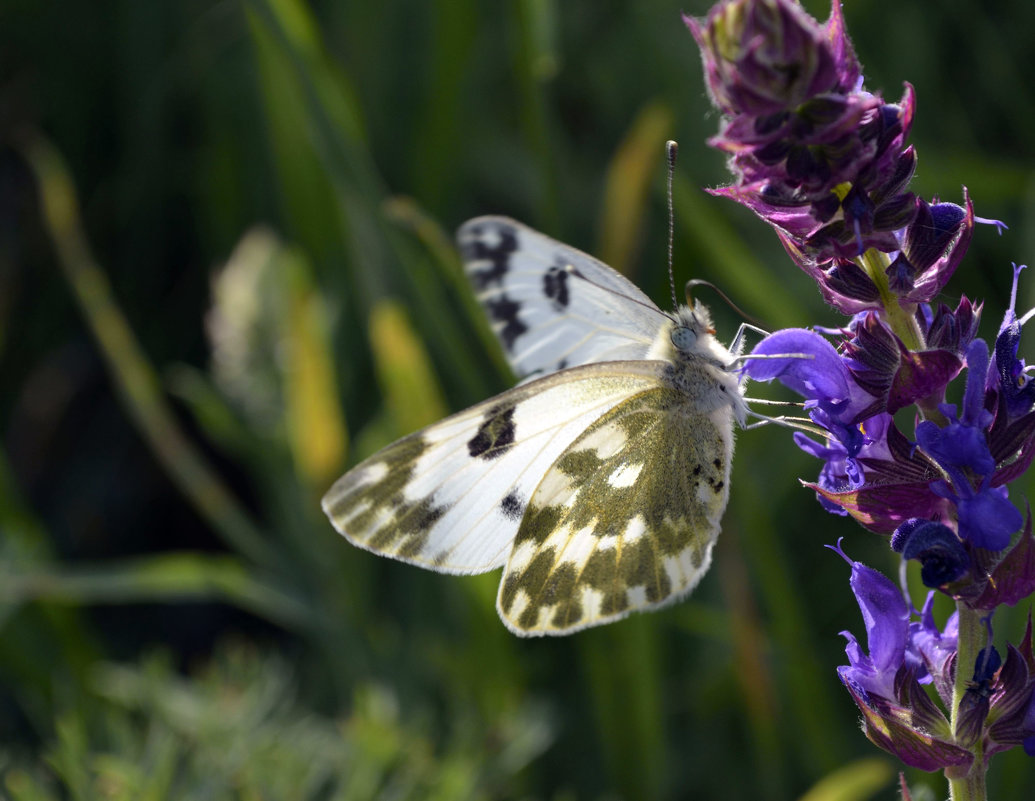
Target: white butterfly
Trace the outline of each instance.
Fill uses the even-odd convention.
[[[728,498],[734,421],[743,426],[748,411],[731,352],[716,341],[707,309],[700,302],[667,315],[622,275],[589,256],[504,217],[482,217],[467,222],[457,233],[465,268],[516,373],[528,381],[390,445],[343,475],[323,498],[323,508],[337,530],[359,547],[443,573],[472,574],[504,567],[496,606],[504,623],[518,635],[564,634],[621,618],[631,611],[660,607],[688,594],[707,570]]]

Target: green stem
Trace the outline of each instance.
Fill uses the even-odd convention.
[[[160,388],[160,382],[117,304],[107,277],[93,258],[81,227],[78,204],[70,176],[58,152],[42,138],[34,138],[24,144],[24,153],[38,180],[43,217],[55,246],[59,263],[97,340],[127,411],[174,482],[219,535],[236,551],[261,564],[277,564],[274,553],[254,523],[180,428]]]
[[[960,600],[957,604],[959,624],[956,667],[950,723],[955,737],[960,723],[960,711],[962,702],[970,684],[971,677],[980,652],[985,647],[986,633],[979,613]],[[985,801],[987,796],[985,782],[986,768],[981,739],[973,746],[974,760],[968,773],[959,777],[948,774],[951,801]]]
[[[925,345],[914,316],[901,306],[897,297],[890,289],[886,270],[890,263],[887,254],[870,247],[859,259],[860,265],[875,284],[879,292],[886,320],[894,332],[910,351],[924,350]]]

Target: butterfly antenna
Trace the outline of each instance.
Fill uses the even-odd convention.
[[[674,220],[673,183],[678,147],[677,141],[669,140],[665,144],[668,173],[667,178],[668,228],[668,270],[672,300],[674,311],[678,306],[675,285],[673,262],[674,238]]]
[[[710,281],[703,279],[691,279],[687,282],[686,289],[686,293],[688,301],[692,295],[692,290],[699,286],[706,286],[713,290],[731,309],[743,319],[752,324],[751,327],[763,333],[769,333],[760,326],[762,322],[747,314],[735,304],[732,301],[723,291]]]

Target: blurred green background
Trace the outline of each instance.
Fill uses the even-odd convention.
[[[796,480],[818,470],[781,429],[740,434],[731,501],[713,570],[688,602],[562,640],[522,641],[506,633],[493,608],[497,575],[458,579],[428,573],[351,548],[330,528],[317,501],[342,470],[396,437],[509,386],[510,378],[459,276],[451,231],[476,213],[506,213],[606,259],[666,305],[663,140],[678,138],[676,277],[710,279],[769,327],[840,322],[750,213],[700,191],[725,181],[723,159],[704,144],[718,125],[705,96],[696,49],[679,13],[705,14],[706,2],[387,0],[380,2],[273,0],[63,3],[2,0],[0,33],[0,795],[18,799],[468,799],[896,799],[895,762],[868,744],[834,670],[844,659],[841,629],[863,633],[844,563],[821,546],[844,535],[847,553],[890,572],[895,566],[883,541],[822,510]],[[918,89],[916,191],[956,202],[967,184],[980,215],[1009,223],[1005,237],[984,226],[945,295],[988,300],[982,334],[993,337],[1009,293],[1010,261],[1031,259],[1035,234],[1034,71],[1029,52],[1035,5],[1015,1],[848,0],[844,13],[871,87],[896,100],[906,79]],[[1020,753],[994,759],[992,798],[1029,799],[1035,766]],[[915,799],[945,797],[944,780],[909,771]],[[996,619],[997,640],[1020,640],[1026,607]],[[730,338],[739,320],[712,299],[722,337]],[[1035,303],[1035,277],[1024,276],[1021,308]]]

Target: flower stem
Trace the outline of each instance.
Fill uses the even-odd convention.
[[[970,676],[979,654],[985,643],[986,632],[978,612],[959,600],[957,604],[959,620],[958,640],[951,717],[951,724],[954,737],[958,731],[961,704],[970,684]],[[974,760],[967,774],[960,776],[948,775],[950,791],[950,801],[983,801],[987,798],[985,777],[986,768],[981,740],[973,746]]]
[[[886,270],[890,263],[887,254],[870,247],[858,260],[860,265],[875,284],[879,292],[886,319],[892,330],[909,350],[916,351],[924,349],[924,344],[918,327],[914,318],[901,305],[889,285]]]

